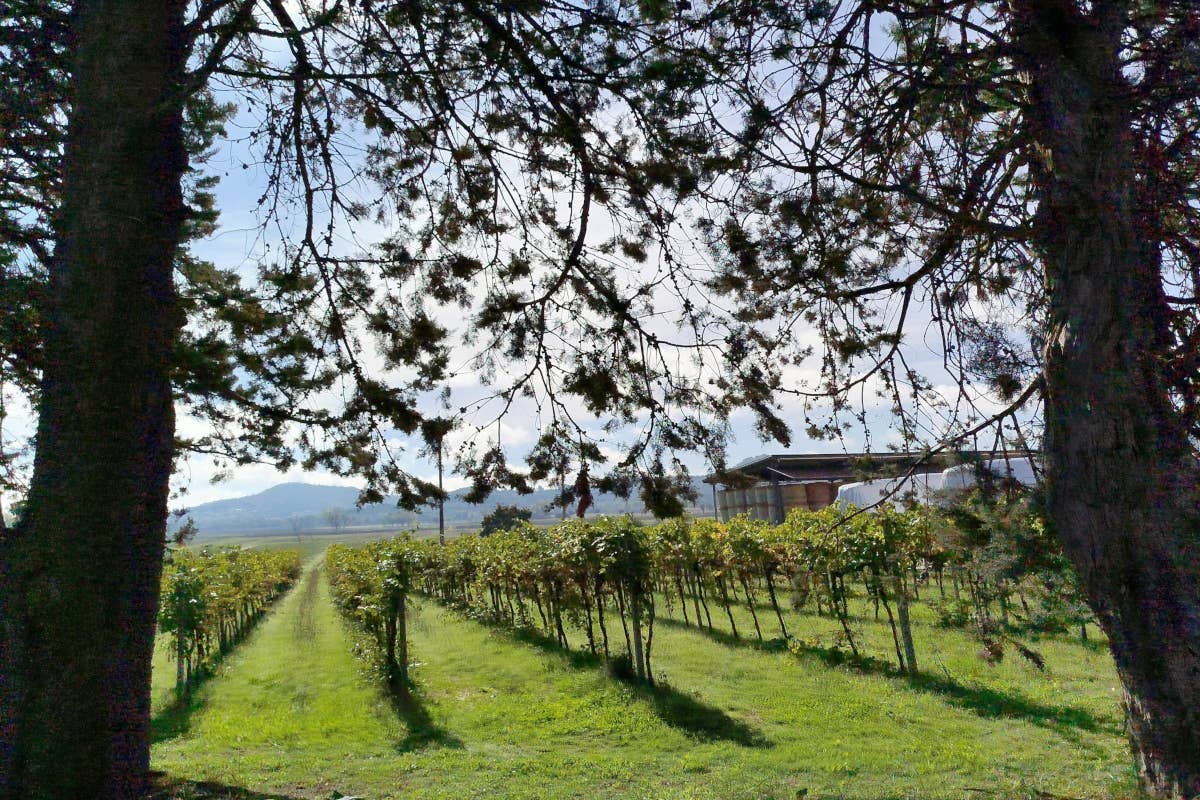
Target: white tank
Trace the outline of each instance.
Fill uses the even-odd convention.
[[[1025,486],[1036,486],[1038,481],[1033,462],[1029,457],[1005,459],[994,459],[984,462],[982,466],[999,478],[1009,478]],[[944,477],[943,484],[946,489],[965,489],[975,486],[977,482],[977,467],[973,464],[962,464],[950,468],[941,473]]]
[[[924,473],[905,477],[877,479],[847,484],[840,486],[835,504],[843,508],[849,505],[865,508],[872,507],[888,498],[895,506],[902,507],[910,500],[923,503],[930,502],[934,495],[944,487],[944,473]]]

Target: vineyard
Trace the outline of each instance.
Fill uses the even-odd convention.
[[[1131,784],[1111,662],[1099,641],[1082,642],[1070,575],[1059,571],[1036,512],[1018,502],[954,515],[931,511],[794,515],[782,526],[692,519],[642,527],[626,519],[573,520],[547,530],[529,527],[437,543],[404,539],[350,544],[311,545],[295,588],[269,600],[273,559],[291,576],[296,558],[256,548],[224,554],[181,551],[167,567],[166,596],[201,573],[208,575],[187,640],[183,665],[205,672],[222,653],[222,616],[226,654],[211,679],[190,683],[191,701],[173,705],[170,685],[179,662],[166,657],[175,640],[164,628],[156,682],[160,688],[154,767],[183,782],[176,796],[299,800],[344,795],[378,798],[604,797],[856,800],[905,797],[949,800],[991,786],[995,797],[1063,797],[1126,800]],[[233,586],[261,586],[259,624],[237,630]],[[1003,657],[1018,645],[1037,648],[1037,659]]]
[[[293,551],[241,549],[237,547],[219,551],[179,549],[172,552],[164,570],[158,630],[169,637],[170,649],[176,663],[176,691],[181,695],[187,694],[196,675],[210,668],[241,639],[269,605],[296,581],[301,572],[300,555]]]
[[[544,530],[528,524],[488,536],[463,537],[444,545],[403,537],[358,548],[335,545],[328,552],[329,574],[337,601],[370,635],[372,655],[393,688],[408,687],[407,610],[410,594],[420,593],[489,624],[534,631],[569,649],[568,627],[583,629],[587,651],[653,685],[656,621],[662,609],[681,616],[684,624],[713,632],[715,615],[726,620],[733,638],[776,639],[800,650],[807,642],[790,637],[783,610],[809,608],[840,623],[830,649],[851,661],[863,660],[862,635],[848,600],[856,591],[870,602],[876,620],[886,618],[897,672],[917,674],[919,661],[909,607],[924,592],[944,625],[966,628],[978,639],[984,659],[1000,660],[1009,646],[1040,668],[1043,656],[1023,641],[1023,634],[1061,632],[1074,625],[1086,639],[1088,619],[1072,577],[1053,548],[1036,513],[1020,500],[946,513],[931,507],[863,513],[852,509],[796,510],[778,527],[741,518],[727,522],[675,519],[645,528],[626,518],[576,519]],[[751,629],[737,626],[734,609],[746,610]]]

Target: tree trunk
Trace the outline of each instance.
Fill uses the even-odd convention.
[[[443,493],[443,439],[439,438],[437,445],[438,491],[439,489],[438,506],[438,518],[439,544],[443,546],[446,544],[445,535],[445,526],[444,507],[445,499]]]
[[[578,580],[577,584],[579,588],[585,611],[584,621],[590,654],[597,655],[595,639],[593,619],[593,608],[591,598],[587,591],[586,580]]]
[[[643,660],[645,665],[646,680],[653,687],[655,682],[651,664],[651,657],[654,640],[654,632],[657,613],[653,593],[646,593],[645,598],[646,602],[645,607],[647,623]]]
[[[606,627],[604,614],[605,602],[603,583],[598,577],[595,582],[595,592],[598,622],[602,636],[604,658],[606,662],[610,659],[610,651],[609,638]]]
[[[702,582],[698,568],[693,570],[694,575],[693,586],[693,600],[698,629],[704,626],[701,617],[701,605],[703,602],[704,613],[709,630],[712,630],[711,616],[708,609],[707,604],[704,600]]]
[[[187,684],[188,675],[186,669],[186,662],[187,656],[184,638],[181,634],[176,634],[176,692],[177,696],[186,700],[188,695],[187,688]]]
[[[686,599],[683,586],[682,579],[677,572],[675,579],[675,583],[677,592],[679,597],[684,619],[686,625],[690,625]]]
[[[386,610],[384,616],[384,665],[389,688],[395,691],[399,684],[399,667],[396,659],[397,623],[398,608],[393,602]]]
[[[768,573],[767,578],[767,585],[768,593],[779,623],[782,637],[786,640],[789,636],[785,625],[774,584],[774,578],[773,573]]]
[[[1163,294],[1159,223],[1142,194],[1155,189],[1136,182],[1130,110],[1134,104],[1120,61],[1124,11],[1116,3],[1097,3],[1087,21],[1069,4],[1023,2],[1015,7],[1025,69],[1031,76],[1033,132],[1044,155],[1034,174],[1040,194],[1036,225],[1045,265],[1049,304],[1049,327],[1046,349],[1046,445],[1049,519],[1079,572],[1098,621],[1107,635],[1124,691],[1132,742],[1145,788],[1158,797],[1200,797],[1200,560],[1197,555],[1196,465],[1186,425],[1172,402],[1169,383],[1170,311]]]
[[[398,602],[398,611],[396,619],[397,625],[397,632],[396,636],[399,689],[403,695],[407,695],[409,687],[409,658],[407,636],[407,601],[406,594],[400,594]]]
[[[562,620],[562,603],[561,587],[556,578],[551,584],[553,592],[552,601],[552,612],[555,624],[556,633],[559,644],[565,649],[569,649],[569,643],[566,636]]]
[[[717,577],[717,584],[721,594],[721,598],[723,606],[726,611],[728,619],[731,625],[732,633],[735,639],[741,639],[731,610],[731,604],[724,576]]]
[[[187,161],[181,133],[184,1],[80,2],[72,18],[72,99],[66,139],[62,199],[56,225],[34,471],[24,521],[0,543],[0,720],[0,798],[133,798],[140,793],[149,769],[150,669],[161,573],[174,424],[170,378],[172,351],[179,322],[172,275],[183,212],[180,182]]]
[[[755,598],[751,590],[748,582],[745,578],[741,578],[741,581],[746,601],[747,606],[751,614],[758,641],[762,642],[763,638],[755,607]]]
[[[633,632],[633,649],[631,654],[633,659],[634,667],[637,677],[642,680],[646,680],[647,674],[643,645],[642,616],[642,606],[640,589],[633,587],[630,594],[630,610]]]
[[[919,670],[916,658],[909,611],[909,600],[904,582],[902,569],[896,568],[894,575],[896,586],[897,614],[901,637],[904,645],[905,660],[904,669],[910,675],[915,676]]]
[[[898,667],[902,672],[906,671],[906,667],[896,621],[886,594],[884,583],[879,573],[872,568],[872,572],[875,582],[874,592],[881,602],[888,619],[897,658]]]

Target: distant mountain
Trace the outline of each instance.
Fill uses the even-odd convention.
[[[254,495],[204,503],[189,510],[201,533],[217,530],[227,530],[245,528],[271,528],[288,529],[292,518],[316,517],[329,508],[353,508],[359,491],[352,487],[289,482],[277,485]]]
[[[240,532],[265,534],[305,531],[329,527],[330,523],[323,515],[332,508],[345,511],[346,527],[408,527],[437,524],[437,506],[412,512],[397,508],[397,497],[389,497],[382,503],[355,508],[359,490],[352,487],[289,482],[277,485],[254,495],[200,504],[188,510],[202,537]],[[555,490],[544,489],[525,496],[509,489],[495,492],[483,504],[473,505],[461,499],[466,490],[452,491],[444,506],[447,526],[463,527],[477,524],[498,505],[510,505],[533,510],[535,519],[555,519],[562,513],[557,509],[549,513],[546,508],[556,495]],[[635,497],[625,500],[609,494],[597,493],[587,516],[643,512],[643,504]],[[696,478],[692,480],[699,497],[696,511],[712,513],[710,488]]]

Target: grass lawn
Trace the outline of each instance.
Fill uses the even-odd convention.
[[[745,609],[736,618],[743,639],[707,634],[666,619],[655,629],[654,658],[660,689],[638,689],[613,679],[588,655],[565,653],[533,636],[518,636],[469,621],[424,600],[410,631],[418,693],[412,704],[393,703],[366,677],[352,651],[355,633],[334,610],[320,564],[314,561],[298,585],[198,691],[190,709],[158,713],[153,765],[174,778],[248,789],[247,798],[328,798],[336,791],[365,798],[844,798],[1133,797],[1134,779],[1122,728],[1116,678],[1105,650],[1059,639],[1038,643],[1048,665],[1042,673],[1013,654],[993,667],[976,658],[977,645],[959,632],[937,629],[922,605],[914,607],[918,658],[927,677],[917,681],[827,664],[821,644],[830,642],[837,623],[808,614],[787,613],[788,628],[811,645],[801,656],[744,638],[753,628]],[[869,653],[886,658],[892,645],[889,631],[868,617],[861,625]],[[759,614],[766,636],[774,635],[770,611]],[[177,796],[209,796],[189,783]]]

